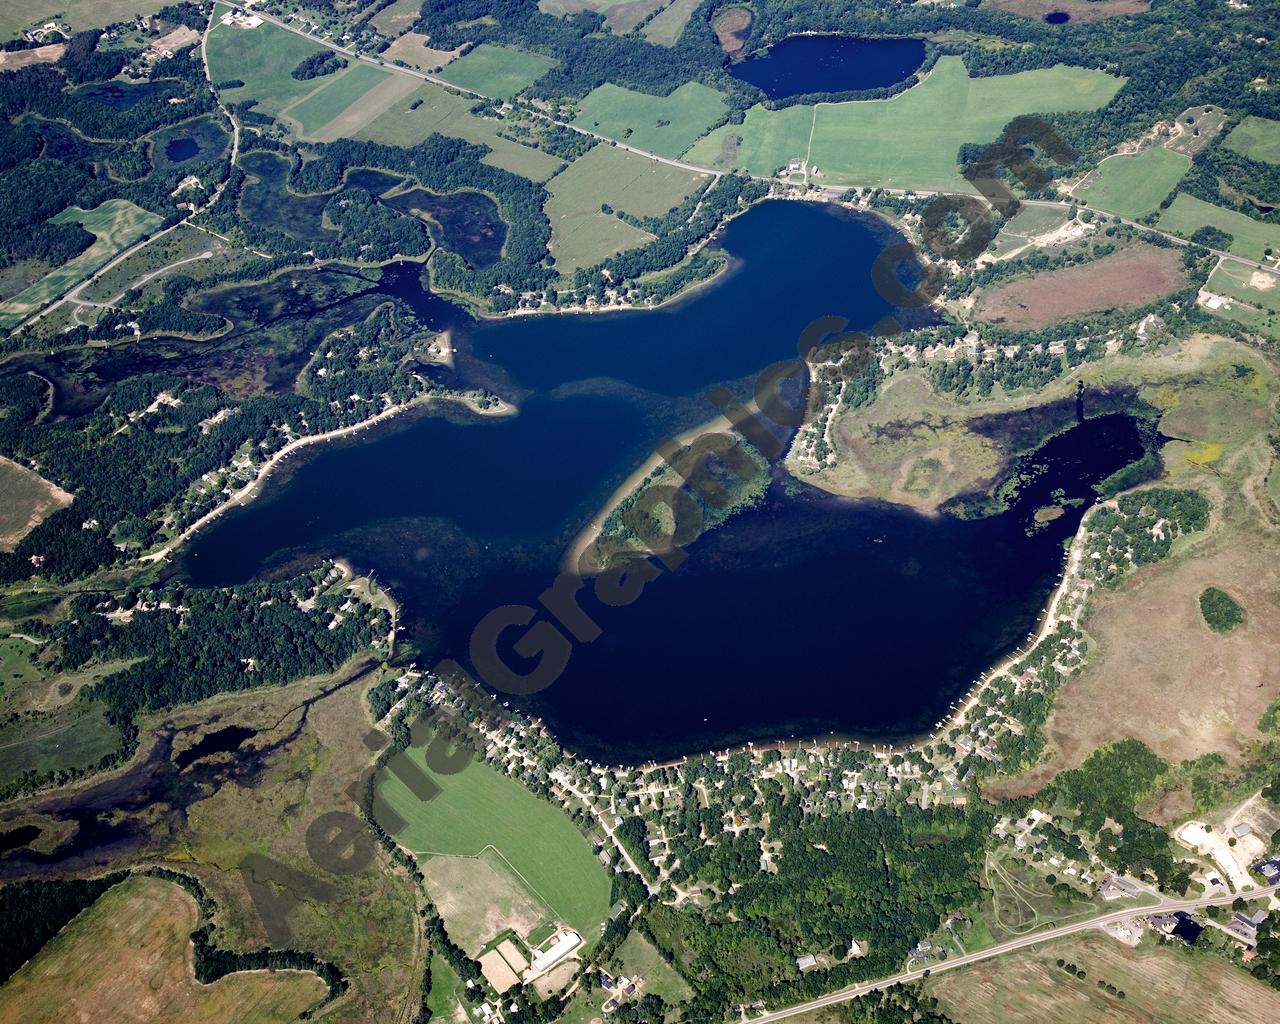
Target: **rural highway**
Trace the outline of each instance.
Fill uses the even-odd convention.
[[[965,966],[1008,953],[1105,925],[1152,914],[1201,909],[1209,906],[1231,904],[1236,895],[1221,895],[1190,900],[1178,900],[1165,897],[1155,906],[1125,909],[1108,913],[1080,922],[1031,934],[919,969],[905,971],[893,976],[855,986],[806,1002],[749,1019],[750,1024],[770,1024],[808,1012],[852,1000],[869,993]],[[1272,895],[1280,888],[1280,884],[1248,891],[1249,900]]]

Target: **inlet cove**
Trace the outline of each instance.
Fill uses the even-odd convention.
[[[632,602],[601,601],[593,579],[559,579],[570,544],[628,488],[665,440],[707,428],[728,394],[744,400],[763,369],[796,356],[797,340],[818,316],[868,328],[894,311],[871,285],[870,268],[880,251],[901,238],[878,219],[825,204],[773,201],[757,205],[730,223],[718,243],[730,257],[727,271],[692,296],[653,311],[521,317],[482,322],[422,286],[417,265],[396,265],[373,279],[318,295],[316,315],[350,322],[362,310],[394,298],[452,341],[452,366],[433,369],[452,388],[481,388],[519,412],[490,417],[456,406],[432,407],[333,443],[275,475],[255,501],[222,515],[183,549],[178,570],[192,583],[205,587],[289,575],[326,557],[342,557],[388,586],[402,602],[402,626],[425,662],[452,656],[474,671],[475,629],[499,608],[527,608],[526,624],[499,631],[492,650],[511,674],[528,676],[544,661],[564,666],[536,693],[502,694],[545,720],[570,749],[599,760],[640,762],[746,742],[828,734],[882,740],[926,733],[978,676],[1032,632],[1062,568],[1064,548],[1104,479],[1143,459],[1153,444],[1143,421],[1087,396],[1052,407],[1007,467],[999,499],[971,495],[944,514],[926,514],[882,501],[845,499],[811,488],[773,460],[766,481],[723,522],[690,544],[679,567],[653,566]],[[223,292],[217,313],[233,321],[269,297],[256,287]],[[544,595],[554,585],[576,595],[574,628],[549,616]],[[309,317],[305,300],[294,290],[280,306],[280,316]],[[168,355],[194,369],[203,357],[194,346],[176,346]],[[838,253],[831,260],[784,259],[781,253]],[[784,399],[802,401],[797,385]]]

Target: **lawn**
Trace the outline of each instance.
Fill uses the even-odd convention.
[[[1273,163],[1280,163],[1280,121],[1268,119],[1250,115],[1244,118],[1232,131],[1223,142],[1224,145],[1251,159]]]
[[[119,731],[105,718],[105,705],[97,701],[80,700],[56,711],[0,725],[0,785],[6,785],[27,771],[42,774],[46,772],[91,767],[116,750],[119,743]]]
[[[1265,257],[1266,250],[1280,248],[1280,225],[1261,223],[1237,212],[1213,205],[1185,193],[1179,193],[1174,202],[1159,218],[1158,228],[1188,239],[1200,227],[1213,226],[1232,234],[1233,240],[1229,247],[1231,253],[1261,262]]]
[[[581,112],[572,122],[577,126],[660,155],[675,157],[683,152],[712,125],[723,117],[726,109],[721,93],[700,83],[690,82],[679,87],[666,97],[654,96],[607,83],[591,91],[580,103]]]
[[[291,73],[301,60],[322,48],[318,43],[269,23],[248,29],[216,23],[207,35],[206,47],[210,78],[214,84],[234,80],[244,81],[245,86],[221,90],[221,98],[228,104],[256,100],[255,110],[275,117],[288,105],[329,84],[333,75],[302,81],[294,79]],[[220,4],[215,11],[221,13],[226,9]]]
[[[1160,203],[1174,188],[1190,167],[1191,161],[1184,155],[1156,146],[1135,155],[1117,155],[1104,160],[1097,169],[1074,193],[1074,197],[1082,200],[1093,208],[1115,213],[1130,219],[1137,219],[1158,209]]]
[[[324,76],[320,87],[300,100],[284,108],[282,116],[296,123],[304,136],[317,137],[326,126],[363,98],[368,93],[389,80],[393,74],[360,62],[334,75]],[[408,76],[396,76],[409,81]]]
[[[509,99],[525,89],[554,66],[555,61],[541,55],[515,49],[488,44],[482,44],[451,63],[439,74],[442,79],[460,88],[491,97]]]
[[[977,79],[969,78],[960,57],[945,56],[920,84],[890,99],[788,107],[773,112],[757,104],[747,112],[745,124],[720,127],[694,145],[686,155],[691,161],[709,166],[721,158],[724,137],[731,134],[742,138],[734,164],[755,174],[772,175],[793,159],[807,159],[822,170],[821,183],[973,191],[958,172],[957,156],[962,143],[985,143],[997,138],[1005,125],[1018,114],[1095,109],[1109,103],[1124,81],[1099,71],[1063,66]]]
[[[113,199],[105,202],[88,212],[72,206],[51,219],[54,223],[79,222],[97,238],[85,251],[10,299],[0,304],[0,326],[11,326],[64,294],[144,236],[156,230],[163,222],[160,216],[143,210],[127,200]]]
[[[702,176],[603,143],[594,148],[546,184],[552,196],[545,208],[552,227],[551,249],[560,271],[567,274],[580,267],[591,266],[609,256],[646,243],[653,236],[601,209],[604,204],[637,217],[660,216],[678,204],[705,180]]]
[[[120,1024],[145,1020],[216,1024],[230,1020],[242,1024],[285,1024],[322,1000],[327,988],[315,973],[299,971],[257,971],[231,974],[207,986],[194,979],[189,938],[198,921],[195,900],[176,884],[154,878],[134,877],[112,888],[60,932],[0,990],[0,1024],[48,1024],[91,1020],[99,1024]]]
[[[537,181],[546,181],[564,165],[564,161],[547,153],[501,138],[496,134],[502,123],[492,119],[484,119],[470,113],[474,100],[429,83],[424,83],[356,133],[354,137],[387,144],[408,147],[422,141],[434,132],[487,146],[492,150],[483,161]]]
[[[619,971],[634,980],[638,976],[644,979],[643,992],[656,994],[669,1004],[675,1004],[691,998],[693,990],[674,968],[670,966],[648,939],[638,931],[634,930],[627,935],[614,957]]]
[[[486,764],[473,762],[457,775],[431,775],[441,791],[432,799],[423,802],[393,774],[382,775],[377,788],[378,796],[408,823],[395,838],[416,853],[475,857],[492,847],[519,881],[589,942],[597,937],[609,907],[610,883],[606,872],[583,837],[561,810],[537,797],[519,783]],[[412,748],[408,754],[420,767],[425,765],[423,748]]]
[[[1109,937],[1093,933],[1005,955],[975,965],[936,975],[925,984],[927,993],[939,999],[941,1012],[969,1024],[1123,1024],[1158,1021],[1212,1024],[1280,1019],[1280,993],[1213,955],[1190,955],[1183,951],[1147,943],[1134,950]],[[1076,979],[1056,965],[1059,958],[1076,964],[1087,976]],[[1126,993],[1123,1000],[1099,987],[1100,980]]]
[[[11,551],[20,539],[53,510],[70,504],[71,496],[29,469],[8,459],[0,457],[0,551]]]

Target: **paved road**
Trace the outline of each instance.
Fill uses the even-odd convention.
[[[905,971],[893,976],[856,986],[813,1000],[751,1018],[751,1024],[769,1024],[821,1008],[839,1004],[894,985],[921,979],[927,973],[931,976],[1025,948],[1109,924],[1151,914],[1195,910],[1214,905],[1229,905],[1236,897],[1232,894],[1189,900],[1178,900],[1162,896],[1158,905],[1139,908],[1131,907],[1101,915],[1084,921],[1038,932],[920,969]],[[1275,894],[1280,884],[1248,891],[1247,896],[1252,899]]]

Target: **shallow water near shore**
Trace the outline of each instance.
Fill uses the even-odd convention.
[[[882,247],[898,238],[876,219],[817,204],[769,201],[730,223],[721,242],[735,264],[716,284],[659,311],[516,318],[477,324],[455,306],[423,290],[412,267],[385,274],[377,292],[405,300],[431,327],[451,329],[459,352],[450,381],[485,385],[520,406],[516,417],[419,414],[324,448],[272,480],[250,506],[228,512],[181,552],[181,571],[197,585],[222,585],[295,571],[323,557],[342,556],[391,587],[424,659],[466,656],[473,628],[495,607],[513,604],[537,607],[539,595],[555,580],[565,548],[611,493],[664,439],[712,418],[706,389],[723,384],[740,392],[766,365],[795,356],[797,337],[815,317],[834,315],[866,328],[892,310],[870,285],[869,268]],[[1091,418],[1048,441],[1034,457],[1038,470],[1006,513],[971,522],[832,497],[778,476],[763,502],[691,544],[685,565],[656,579],[627,607],[605,607],[584,583],[580,604],[602,628],[598,640],[576,645],[555,684],[520,702],[547,722],[567,747],[596,760],[638,762],[755,740],[834,734],[890,739],[926,731],[983,670],[1027,636],[1045,605],[1094,484],[1144,453],[1137,422],[1124,414]],[[1035,509],[1064,497],[1078,502],[1040,529],[1033,522]],[[524,631],[505,633],[500,650],[514,669],[530,667],[509,649]]]

